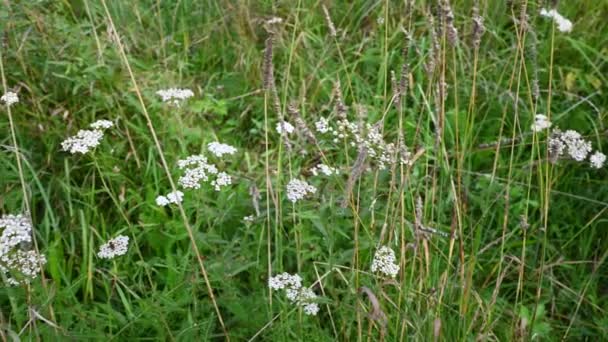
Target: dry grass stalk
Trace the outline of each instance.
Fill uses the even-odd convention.
[[[249,193],[250,195],[252,200],[252,204],[256,213],[256,216],[260,216],[260,210],[259,201],[261,197],[259,190],[255,184],[252,184],[249,189]]]
[[[346,185],[344,199],[342,200],[341,207],[346,208],[350,199],[354,185],[359,178],[363,172],[365,168],[365,161],[367,157],[367,149],[364,147],[360,148],[358,153],[357,158],[354,163]]]
[[[454,25],[454,17],[452,9],[450,5],[449,0],[443,0],[441,6],[441,10],[444,21],[446,32],[447,39],[451,46],[457,46],[458,42],[458,31]]]
[[[337,37],[337,32],[334,24],[332,20],[328,10],[326,6],[324,5],[322,5],[322,9],[324,13],[325,18],[329,31],[331,37]]]
[[[288,106],[287,111],[295,122],[297,130],[296,129],[297,134],[305,139],[314,146],[318,146],[318,142],[313,132],[309,128],[301,116],[299,111],[295,102],[291,102]]]
[[[384,335],[385,329],[388,322],[388,318],[381,308],[379,301],[374,293],[368,287],[363,286],[359,288],[359,293],[363,293],[366,294],[369,300],[372,307],[372,310],[368,313],[368,317],[372,320],[380,324],[381,330],[382,335]]]
[[[336,114],[339,120],[346,120],[347,118],[347,108],[344,102],[343,95],[341,89],[341,85],[339,80],[337,80],[334,85],[335,107]]]
[[[479,7],[478,0],[475,0],[472,10],[472,20],[473,24],[472,37],[472,42],[475,49],[479,48],[481,40],[481,36],[485,33],[484,19],[479,13]]]

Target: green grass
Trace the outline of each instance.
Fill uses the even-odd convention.
[[[546,133],[532,135],[530,128],[536,113],[549,114],[555,127],[580,131],[598,151],[607,148],[608,26],[601,13],[608,13],[608,4],[601,1],[560,2],[559,11],[575,23],[571,34],[555,31],[550,20],[537,16],[541,5],[526,0],[530,26],[538,38],[534,58],[532,35],[513,23],[520,13],[520,0],[512,11],[501,2],[480,1],[486,29],[477,52],[470,43],[472,0],[452,2],[460,43],[454,48],[440,35],[440,53],[432,76],[425,70],[432,44],[427,14],[435,11],[433,1],[416,1],[410,14],[404,1],[373,1],[333,2],[328,8],[339,35],[331,38],[320,1],[107,1],[108,13],[100,1],[5,1],[0,9],[2,60],[7,86],[18,91],[21,102],[11,107],[22,168],[19,172],[6,107],[0,113],[0,214],[19,213],[30,207],[39,248],[47,257],[44,282],[37,278],[30,286],[0,288],[0,332],[3,339],[42,340],[224,340],[227,332],[231,340],[308,341],[359,340],[608,340],[608,239],[608,171],[564,159],[553,165],[546,160]],[[275,32],[273,66],[282,115],[290,119],[286,106],[293,101],[310,128],[321,115],[335,123],[333,84],[339,79],[350,120],[356,121],[359,104],[368,112],[361,121],[373,124],[384,117],[383,134],[388,142],[397,142],[401,133],[412,152],[424,149],[413,166],[366,171],[356,183],[346,208],[340,206],[358,149],[320,137],[318,147],[292,134],[290,151],[274,130],[278,117],[271,93],[263,89],[264,21],[275,15],[284,19]],[[217,193],[210,185],[185,193],[183,218],[178,207],[158,208],[155,198],[172,190],[147,120],[148,114],[175,183],[180,174],[175,163],[191,154],[206,153],[206,143],[217,140],[237,147],[239,152],[219,163],[233,178],[233,185]],[[279,292],[268,292],[268,276],[284,272],[299,273],[319,297],[320,314],[307,317]],[[93,153],[73,156],[61,150],[61,141],[100,118],[116,122]],[[389,245],[396,251],[401,270],[394,283],[370,272],[373,255],[378,245]],[[95,256],[100,245],[120,233],[132,239],[127,255],[108,261]],[[294,205],[286,199],[285,186],[291,178],[305,179],[318,188],[315,195]],[[179,108],[164,105],[154,92],[169,87],[191,88],[197,95]],[[409,88],[400,107],[392,105],[391,69],[399,76],[404,61],[410,65]],[[414,236],[411,229],[418,197],[423,205],[421,223],[451,235]],[[364,285],[376,295],[387,318],[386,328],[369,317],[370,302],[358,289]],[[341,169],[339,177],[313,177],[308,170],[321,161]],[[260,189],[260,216],[248,224],[242,218],[255,213],[250,188]],[[537,71],[541,97],[534,99],[531,84]],[[208,280],[202,274],[192,242],[196,242]],[[110,17],[116,27],[121,45],[112,37]],[[439,97],[438,84],[445,80],[446,97]],[[440,141],[436,135],[438,122],[443,122]],[[410,45],[406,61],[402,52],[405,43]],[[409,43],[401,28],[412,34]],[[20,173],[28,195],[24,198]]]

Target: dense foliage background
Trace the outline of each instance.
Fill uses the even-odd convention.
[[[27,192],[24,199],[6,107],[0,113],[0,213],[21,213],[29,203],[40,251],[46,255],[45,277],[28,286],[0,288],[0,330],[4,339],[81,340],[222,340],[228,334],[232,340],[410,340],[608,340],[608,239],[608,171],[570,160],[548,161],[547,132],[534,134],[530,128],[536,114],[548,115],[556,128],[578,130],[600,151],[607,146],[608,4],[605,0],[560,1],[558,11],[574,23],[572,33],[559,32],[550,19],[539,16],[540,8],[553,5],[535,1],[480,1],[477,7],[486,27],[478,49],[472,42],[474,1],[450,1],[459,43],[452,45],[448,36],[449,16],[436,1],[104,1],[4,1],[0,4],[1,55],[7,87],[19,93],[20,102],[11,107]],[[352,196],[345,195],[359,149],[320,136],[316,146],[296,134],[290,136],[290,150],[274,128],[280,117],[291,118],[288,105],[293,104],[311,130],[321,116],[336,122],[337,81],[352,122],[380,124],[387,142],[402,138],[417,159],[411,166],[396,165],[382,170],[370,163],[353,187]],[[210,185],[185,193],[183,218],[177,207],[157,207],[154,198],[171,190],[151,129],[156,133],[174,181],[181,175],[175,164],[188,155],[206,153],[207,143],[218,140],[239,148],[237,154],[218,163],[233,176],[233,185],[217,193]],[[269,276],[283,272],[298,273],[319,297],[320,314],[309,317],[268,286]],[[93,153],[75,156],[61,151],[61,142],[99,118],[116,123]],[[382,244],[395,249],[401,270],[394,281],[369,272],[374,252]],[[132,238],[128,254],[110,261],[95,256],[100,245],[119,233]],[[305,179],[318,188],[314,195],[293,205],[285,196],[285,186],[291,178]],[[274,106],[273,92],[264,88],[264,50],[272,33],[275,83],[280,112]],[[155,91],[171,87],[190,88],[196,95],[178,108],[161,102]],[[309,169],[322,161],[341,169],[337,177],[313,177]],[[397,89],[391,82],[391,70],[409,86],[398,106],[391,102]],[[387,322],[367,313],[374,309],[361,286],[375,294]],[[208,279],[204,278],[185,223],[190,224]],[[438,232],[418,234],[411,229],[416,218]],[[333,37],[323,5],[338,32]],[[255,205],[261,212],[250,222],[243,217],[256,214]],[[267,24],[272,17],[282,18],[282,23]],[[410,67],[402,79],[402,65]]]

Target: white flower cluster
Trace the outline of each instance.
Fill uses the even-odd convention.
[[[223,172],[219,172],[216,177],[216,179],[211,182],[211,184],[214,188],[216,191],[220,191],[223,186],[226,186],[232,184],[232,180],[230,176],[227,173]]]
[[[219,173],[215,165],[208,162],[207,158],[201,155],[194,155],[186,158],[186,159],[178,161],[178,167],[183,170],[185,169],[185,173],[178,181],[179,185],[186,189],[199,189],[201,185],[201,181],[205,182],[209,180],[209,175],[215,175]]]
[[[79,130],[76,135],[65,139],[61,144],[63,150],[72,154],[80,153],[85,154],[99,145],[104,135],[103,129],[107,129],[113,127],[113,123],[108,120],[99,120],[91,124],[90,123],[91,130]]]
[[[100,246],[99,252],[97,254],[98,257],[104,259],[112,259],[117,256],[121,256],[125,254],[128,250],[129,238],[128,236],[120,235],[115,238],[110,240],[104,244]]]
[[[279,24],[283,22],[283,19],[279,17],[271,17],[270,19],[266,20],[266,24],[270,25]]]
[[[554,9],[548,10],[544,8],[540,10],[540,15],[549,18],[551,18],[557,23],[559,31],[567,33],[571,32],[573,26],[572,22],[568,19],[564,17],[559,13],[558,13],[556,9]]]
[[[311,173],[315,176],[316,176],[320,173],[326,175],[326,176],[337,175],[339,172],[338,168],[334,168],[324,164],[318,164],[318,165],[312,168],[311,169]]]
[[[207,145],[208,150],[217,157],[221,157],[225,154],[233,155],[233,154],[237,152],[237,149],[233,146],[217,142],[212,142]]]
[[[396,259],[394,251],[390,248],[386,246],[383,246],[377,250],[374,256],[371,268],[371,272],[378,272],[382,273],[387,276],[394,277],[398,274],[400,267],[395,263]]]
[[[327,119],[323,117],[322,117],[317,121],[315,123],[316,131],[323,134],[328,132],[329,130],[329,123]]]
[[[317,296],[312,289],[302,286],[302,278],[296,274],[292,275],[286,272],[270,278],[268,282],[269,287],[274,290],[286,290],[286,296],[290,302],[303,307],[304,313],[308,315],[316,315],[319,311],[319,305],[313,301],[317,298]]]
[[[170,89],[160,90],[155,93],[160,96],[163,102],[167,102],[174,105],[179,106],[181,101],[186,100],[195,95],[190,89],[168,88]]]
[[[573,130],[568,130],[563,132],[558,129],[554,129],[551,134],[548,141],[548,148],[551,160],[553,162],[567,154],[572,159],[579,162],[584,161],[592,151],[591,143],[583,138],[580,133]],[[589,161],[592,167],[598,169],[602,168],[606,160],[606,156],[602,153],[597,151],[589,157]]]
[[[552,124],[545,115],[540,114],[536,114],[538,115],[535,115],[535,122],[533,123],[531,127],[532,131],[536,132],[540,132],[551,127],[553,125]]]
[[[0,101],[4,102],[6,106],[10,106],[14,104],[19,102],[19,100],[18,96],[15,92],[9,91],[8,91],[0,97]]]
[[[577,161],[583,161],[592,150],[591,143],[582,138],[580,134],[573,130],[569,130],[562,132],[558,129],[554,129],[548,142],[550,153],[556,158],[562,157],[566,153],[573,159]]]
[[[295,129],[293,125],[292,126],[289,122],[283,121],[279,122],[278,122],[276,126],[276,130],[279,134],[283,135],[284,134],[289,134],[293,133]]]
[[[201,155],[192,155],[185,159],[179,160],[177,164],[179,169],[184,170],[183,174],[178,180],[178,185],[184,189],[200,189],[202,183],[209,182],[217,192],[226,186],[232,184],[232,177],[225,172],[220,172],[215,164],[209,162],[205,156]],[[182,203],[184,194],[180,191],[172,192],[165,196],[157,196],[156,201],[157,205],[164,206],[170,204]],[[218,156],[226,154],[232,154],[236,152],[235,148],[228,145],[217,143],[211,143],[207,146],[211,152]]]
[[[158,196],[156,199],[156,204],[160,206],[166,206],[170,204],[175,204],[184,202],[183,201],[183,192],[182,192],[178,190],[177,191],[168,193],[166,196]]]
[[[590,162],[593,168],[599,169],[602,168],[606,160],[606,155],[598,151],[596,151],[590,158]]]
[[[21,214],[17,215],[3,215],[0,219],[0,226],[3,230],[0,236],[0,272],[6,276],[9,285],[18,285],[22,283],[28,283],[40,273],[41,269],[40,267],[46,263],[46,259],[44,255],[40,255],[34,250],[22,249],[32,242],[31,234],[32,230],[32,226],[29,220]]]
[[[292,179],[287,185],[286,189],[287,193],[287,198],[293,203],[297,202],[297,201],[305,198],[307,194],[314,194],[317,189],[313,186],[304,181],[296,179]]]
[[[322,118],[315,123],[317,131],[321,133],[329,133],[333,136],[332,143],[337,143],[342,140],[348,141],[351,147],[364,147],[368,155],[375,163],[379,169],[385,169],[389,166],[397,162],[403,165],[411,165],[411,153],[408,152],[407,148],[404,144],[401,149],[397,149],[394,143],[386,143],[379,130],[379,127],[373,126],[367,123],[363,127],[359,127],[357,124],[346,119],[342,119],[338,120],[336,128],[331,127],[327,119]]]
[[[106,129],[110,128],[114,126],[113,122],[108,120],[98,120],[91,124],[90,123],[90,127],[97,130]]]
[[[396,151],[394,144],[385,142],[380,132],[378,127],[367,124],[367,134],[366,138],[357,143],[358,145],[362,144],[366,147],[368,155],[374,160],[380,169],[384,169],[395,163]]]

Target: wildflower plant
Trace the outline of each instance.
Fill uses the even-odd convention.
[[[14,104],[19,102],[19,100],[18,95],[14,92],[8,91],[0,97],[0,102],[2,102],[7,106],[11,106]]]
[[[295,128],[293,125],[288,122],[284,121],[282,121],[277,123],[276,128],[277,133],[278,133],[281,135],[288,135],[294,132]]]
[[[121,256],[126,254],[128,250],[129,240],[129,236],[120,235],[110,240],[105,243],[106,244],[101,245],[97,254],[98,257],[104,259],[113,259],[118,256]]]
[[[552,124],[545,115],[540,114],[536,114],[534,119],[534,123],[532,124],[531,129],[535,132],[541,132],[545,130],[551,128]]]
[[[542,8],[540,12],[541,16],[553,19],[557,25],[558,30],[561,32],[568,33],[572,31],[573,25],[571,21],[560,14],[556,9],[552,9],[548,10],[546,8]]]
[[[317,296],[312,289],[302,286],[302,278],[297,274],[291,274],[284,272],[268,279],[268,287],[275,291],[284,290],[287,298],[290,302],[298,306],[302,307],[306,315],[316,315],[319,311],[319,305],[315,302]]]
[[[308,2],[257,6],[256,2],[239,3],[237,16],[196,2],[119,6],[103,0],[77,16],[61,5],[49,12],[44,2],[25,1],[0,12],[8,27],[0,50],[1,104],[10,120],[0,122],[0,136],[10,136],[15,157],[1,158],[0,206],[31,211],[40,223],[34,236],[32,223],[22,215],[0,218],[0,272],[9,285],[25,284],[42,274],[40,284],[8,290],[3,325],[25,339],[63,340],[64,327],[95,339],[110,336],[116,339],[198,340],[223,334],[224,339],[295,340],[529,340],[550,324],[564,341],[582,336],[603,341],[603,294],[602,252],[605,197],[605,107],[602,46],[600,1],[588,1],[584,6],[562,1],[563,12],[581,15],[580,32],[565,39],[558,32],[571,32],[574,24],[556,11],[557,1],[534,2],[418,1],[377,2],[372,6],[336,1],[314,8]],[[81,121],[103,111],[117,113],[124,122],[110,154],[101,149],[116,120]],[[172,80],[199,85],[206,97],[194,102],[194,88],[151,89],[146,86]],[[96,223],[86,220],[101,220],[104,227],[127,227],[132,234],[110,231],[96,244]],[[60,150],[73,154],[95,154],[79,166],[56,156]],[[75,130],[56,142],[57,128],[69,118]],[[573,274],[570,262],[589,266],[589,274]],[[546,299],[551,300],[551,312],[537,314]],[[228,164],[237,154],[244,156],[242,165]],[[556,31],[536,33],[539,23]],[[8,91],[7,81],[15,83],[19,93]],[[578,296],[556,291],[557,287],[573,290]],[[593,170],[580,174],[575,166],[582,165]],[[276,272],[283,269],[298,269],[298,274]],[[528,305],[536,314],[520,314]],[[33,247],[43,244],[46,257]],[[305,284],[313,275],[319,284]],[[25,95],[28,106],[17,104]],[[20,115],[11,115],[16,104]]]
[[[175,192],[171,192],[169,193],[165,196],[158,196],[156,199],[156,204],[159,206],[166,206],[170,204],[175,204],[184,202],[183,201],[183,197],[184,195],[182,191],[176,190]]]
[[[382,246],[375,252],[371,267],[371,271],[375,273],[380,273],[386,276],[390,277],[395,278],[398,273],[400,268],[396,261],[395,253],[390,247],[386,246]]]
[[[321,163],[310,169],[311,173],[315,176],[317,176],[320,174],[322,174],[326,176],[336,175],[340,172],[337,168],[335,168]]]
[[[549,138],[548,143],[549,152],[553,161],[560,158],[567,157],[579,162],[585,160],[592,150],[591,142],[585,140],[578,131],[568,130],[563,132],[557,128],[552,131],[552,132]],[[595,159],[597,162],[597,156]]]
[[[212,142],[207,145],[209,152],[210,152],[217,157],[221,157],[226,154],[231,155],[235,154],[238,150],[236,148],[227,144],[225,144],[217,142]]]
[[[79,130],[76,135],[65,139],[61,144],[62,150],[74,154],[85,154],[98,146],[104,136],[104,130],[113,127],[113,123],[108,120],[99,120],[89,125],[93,129],[85,130]]]
[[[0,236],[0,271],[7,280],[8,285],[17,285],[30,282],[37,277],[46,261],[46,257],[38,253],[34,250],[30,249],[32,241],[32,225],[28,218],[21,214],[16,215],[3,215],[0,219],[0,228],[3,232]]]
[[[309,184],[305,181],[297,179],[293,179],[289,181],[286,187],[287,197],[292,203],[296,203],[298,201],[304,199],[308,195],[314,194],[317,190],[316,187]]]
[[[194,96],[193,91],[189,89],[173,88],[159,90],[155,93],[161,97],[162,101],[178,107],[186,100]]]

